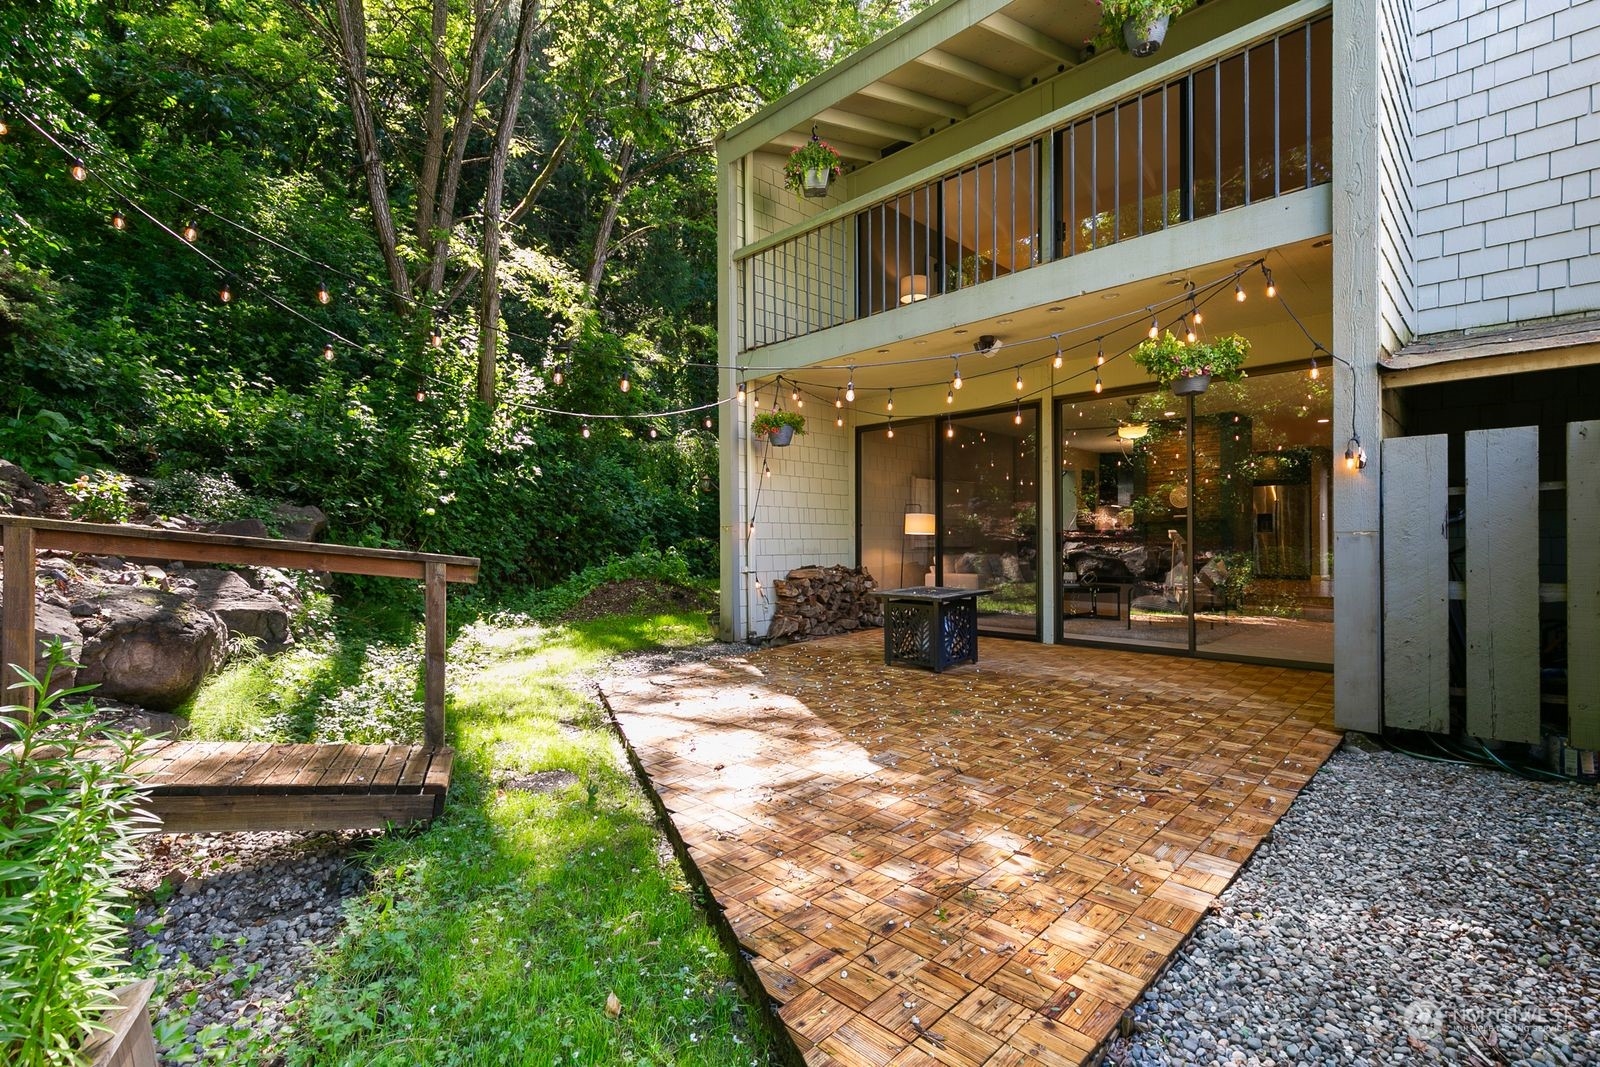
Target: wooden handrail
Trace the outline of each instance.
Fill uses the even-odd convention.
[[[5,561],[3,614],[0,619],[0,701],[21,706],[26,714],[33,708],[35,695],[30,688],[14,689],[13,664],[31,669],[35,661],[35,550],[320,571],[419,580],[425,584],[425,742],[432,747],[444,747],[445,594],[447,583],[476,583],[480,564],[477,558],[429,553],[36,518],[0,514]]]

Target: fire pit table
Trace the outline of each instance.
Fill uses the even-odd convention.
[[[953,665],[978,662],[977,625],[977,596],[990,594],[990,590],[925,586],[876,591],[872,595],[883,600],[884,661],[886,665],[900,664],[924,667],[938,673]]]

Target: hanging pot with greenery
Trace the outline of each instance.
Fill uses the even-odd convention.
[[[805,417],[797,412],[779,410],[759,414],[752,421],[751,426],[752,434],[758,438],[766,437],[772,446],[779,447],[789,446],[794,435],[804,433]]]
[[[1197,0],[1097,0],[1100,8],[1100,29],[1091,42],[1097,51],[1103,51],[1113,46],[1138,58],[1145,58],[1155,53],[1162,45],[1170,19],[1194,7]]]
[[[1163,385],[1170,385],[1174,395],[1203,394],[1213,379],[1231,382],[1244,378],[1243,365],[1248,355],[1250,342],[1238,333],[1211,340],[1186,343],[1168,331],[1157,338],[1144,341],[1132,353],[1133,361]]]
[[[803,197],[818,198],[827,196],[831,180],[842,173],[842,158],[826,141],[821,140],[813,129],[812,138],[793,149],[784,165],[784,177],[786,186]]]

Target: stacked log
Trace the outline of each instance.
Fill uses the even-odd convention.
[[[881,602],[870,595],[878,583],[863,569],[834,565],[804,567],[791,570],[785,578],[774,581],[776,609],[767,634],[767,641],[785,643],[853,631],[865,626],[882,626]]]

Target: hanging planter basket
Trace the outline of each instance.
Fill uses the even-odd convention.
[[[811,167],[804,172],[802,192],[804,196],[810,198],[821,198],[827,196],[832,177],[832,169],[827,167]]]
[[[1129,53],[1136,58],[1146,58],[1157,52],[1163,43],[1170,19],[1170,15],[1163,14],[1139,18],[1131,18],[1124,22],[1122,27],[1124,39]]]
[[[795,431],[793,426],[785,425],[775,430],[769,437],[770,444],[775,447],[788,447],[792,442]]]
[[[1181,376],[1173,380],[1171,384],[1171,392],[1176,396],[1197,395],[1205,393],[1209,387],[1211,377],[1208,373],[1195,375]]]
[[[842,172],[842,158],[826,141],[820,140],[814,127],[810,140],[803,142],[792,150],[784,166],[784,184],[804,198],[819,198],[827,196],[831,180]]]

